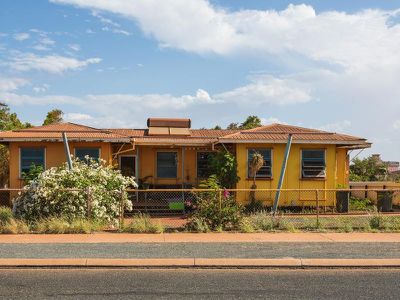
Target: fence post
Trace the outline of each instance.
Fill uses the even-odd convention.
[[[318,229],[320,224],[319,221],[319,199],[318,190],[314,191],[316,192],[316,213],[317,223],[317,227]]]
[[[91,194],[90,187],[88,187],[86,188],[87,202],[87,219],[90,220],[91,214],[91,206],[92,198]]]
[[[222,191],[223,190],[219,189],[219,209],[220,213],[222,209]]]
[[[121,188],[120,193],[120,202],[119,211],[120,209],[119,216],[119,228],[122,229],[124,224],[124,194],[124,190],[125,189]]]

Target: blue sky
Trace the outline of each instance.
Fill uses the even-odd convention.
[[[32,1],[2,0],[0,6],[0,99],[8,104],[24,120],[39,125],[49,109],[59,108],[65,111],[65,120],[100,127],[144,127],[146,118],[151,116],[192,118],[194,127],[209,127],[243,121],[246,116],[254,114],[262,118],[264,123],[278,122],[358,135],[367,138],[374,143],[373,148],[364,153],[382,153],[384,159],[400,160],[400,56],[400,1],[325,1],[165,0],[161,1],[151,0],[38,0]]]

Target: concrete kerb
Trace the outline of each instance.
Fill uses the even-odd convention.
[[[161,268],[207,268],[226,269],[245,268],[300,269],[323,268],[400,268],[400,259],[303,259],[291,258],[269,259],[237,259],[233,258],[225,259],[200,258],[154,259],[97,259],[91,258],[89,259],[0,259],[0,269],[11,268]]]

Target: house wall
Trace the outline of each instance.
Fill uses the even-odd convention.
[[[66,157],[64,149],[64,146],[62,142],[14,142],[10,144],[10,188],[21,188],[23,185],[23,181],[20,177],[20,147],[45,147],[45,165],[46,169],[52,167],[59,166],[65,162],[66,162]],[[95,147],[100,148],[100,154],[101,158],[109,163],[112,161],[111,156],[111,148],[110,143],[94,142],[69,142],[71,154],[73,155],[75,148],[84,147]]]
[[[292,144],[282,189],[335,189],[338,184],[344,185],[348,183],[348,172],[347,153],[346,149],[340,149],[333,145]],[[272,179],[256,179],[256,184],[258,189],[277,189],[285,151],[286,144],[237,144],[236,149],[238,165],[238,176],[241,178],[237,185],[237,189],[250,189],[253,183],[252,178],[248,178],[247,173],[247,161],[248,149],[267,148],[272,149]],[[325,149],[326,153],[326,178],[306,179],[301,178],[301,149]],[[290,191],[283,191],[281,194],[279,205],[286,206],[308,206],[316,204],[317,194],[313,191],[306,192]],[[331,206],[335,204],[334,193],[328,192],[320,191],[318,197],[321,206],[324,205]],[[262,201],[267,205],[271,205],[275,196],[275,191],[267,192],[256,192],[256,199]],[[250,192],[238,192],[237,198],[239,202],[244,203],[248,202],[250,197]]]
[[[139,179],[144,180],[146,177],[146,182],[153,185],[179,185],[183,183],[195,186],[201,179],[197,177],[197,152],[209,151],[208,149],[195,147],[184,147],[184,171],[182,175],[182,147],[166,147],[158,146],[160,147],[150,146],[136,146],[139,157]],[[157,178],[156,165],[157,151],[168,151],[177,152],[178,161],[177,164],[177,177],[169,179]]]

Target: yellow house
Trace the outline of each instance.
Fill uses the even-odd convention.
[[[23,186],[22,174],[30,169],[32,164],[41,165],[45,168],[57,166],[66,161],[62,136],[63,131],[67,135],[71,152],[75,157],[82,158],[86,155],[95,158],[100,158],[119,168],[124,175],[135,176],[141,185],[150,188],[185,188],[196,187],[200,181],[208,176],[208,157],[215,151],[226,149],[236,156],[238,164],[238,173],[240,180],[237,184],[236,189],[250,189],[253,179],[249,177],[249,158],[256,151],[262,154],[265,161],[264,165],[256,175],[257,188],[262,189],[277,189],[288,136],[292,133],[293,141],[289,155],[283,189],[334,189],[348,184],[349,166],[348,150],[371,147],[365,139],[352,136],[280,124],[274,124],[247,130],[223,130],[191,129],[191,121],[187,119],[173,119],[149,118],[146,129],[99,129],[72,123],[61,123],[19,130],[0,132],[0,143],[8,145],[10,154],[10,169],[9,188],[19,188]],[[311,200],[282,194],[281,205],[301,205],[300,200]],[[262,200],[271,201],[273,192],[258,192],[257,197]],[[247,202],[250,194],[237,192],[237,199],[241,202]],[[333,205],[333,199],[325,199],[327,205]]]

